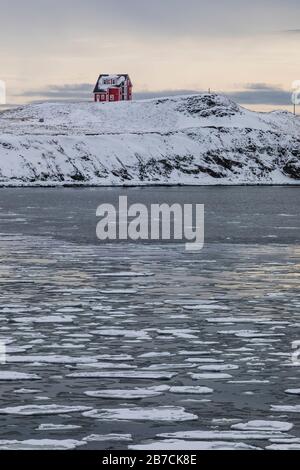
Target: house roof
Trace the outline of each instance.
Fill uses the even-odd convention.
[[[128,78],[131,83],[131,81],[128,74],[101,74],[98,79],[93,92],[95,93],[102,92],[106,92],[108,88],[118,88],[122,86],[124,82],[125,82]],[[103,83],[105,79],[111,79],[115,79],[117,80],[116,84],[110,85],[105,84]]]

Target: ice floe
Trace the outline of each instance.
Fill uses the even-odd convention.
[[[289,406],[279,405],[272,405],[271,407],[272,411],[280,412],[295,413],[300,413],[300,405],[293,405]]]
[[[21,441],[13,440],[0,440],[0,450],[71,450],[87,444],[83,441],[78,441],[73,439],[59,440],[43,439],[39,440],[35,439],[30,440]]]
[[[219,372],[229,370],[235,370],[239,369],[239,367],[238,365],[230,364],[214,364],[210,365],[203,365],[198,367],[198,369],[204,371]]]
[[[169,352],[148,352],[150,353],[145,353],[140,355],[139,357],[142,358],[150,358],[163,357],[167,357],[171,356],[171,353]]]
[[[193,380],[210,380],[229,379],[233,377],[229,374],[221,373],[214,372],[216,373],[202,373],[198,374],[190,373],[189,374]]]
[[[213,393],[214,390],[210,388],[206,387],[196,386],[172,386],[174,387],[170,387],[169,391],[172,393],[177,394],[193,394],[197,395],[202,394],[208,394]]]
[[[127,442],[132,441],[132,435],[130,434],[109,434],[103,435],[93,434],[83,438],[84,443],[85,442],[115,442],[113,441],[120,442]]]
[[[138,366],[125,364],[118,362],[113,363],[99,362],[93,362],[89,364],[85,364],[84,362],[81,364],[75,364],[77,365],[72,368],[81,369],[90,369],[90,368],[94,370],[109,369],[120,369],[118,370],[125,369],[130,370],[138,368],[136,367]]]
[[[182,305],[183,309],[190,311],[199,311],[203,310],[207,311],[214,310],[229,310],[229,307],[216,304],[210,304],[206,303],[208,304]]]
[[[190,369],[197,367],[197,364],[195,363],[188,364],[184,363],[179,364],[169,363],[171,364],[162,363],[160,364],[153,364],[147,368],[149,369],[147,370],[167,370]]]
[[[51,355],[26,355],[24,356],[7,356],[6,361],[8,363],[25,363],[58,364],[75,364],[86,363],[88,364],[93,363],[97,363],[97,359],[93,357],[84,356],[78,357],[65,356]]]
[[[131,330],[112,328],[111,329],[107,328],[107,329],[100,330],[96,330],[93,334],[103,336],[122,337],[135,339],[144,340],[150,340],[151,338],[148,333],[142,330]]]
[[[188,421],[197,420],[198,416],[194,414],[186,412],[184,408],[175,406],[160,406],[156,407],[150,407],[144,408],[140,407],[124,408],[117,408],[94,410],[88,411],[83,413],[83,416],[98,419],[104,421],[152,421],[156,422],[165,421],[175,422],[180,421]]]
[[[185,362],[200,363],[211,363],[213,364],[224,363],[224,360],[220,360],[212,358],[204,358],[206,357],[198,358],[193,358],[195,357],[191,358],[185,359]]]
[[[38,375],[34,374],[16,372],[8,371],[0,371],[0,381],[24,381],[39,380],[41,379]]]
[[[158,434],[159,435],[156,437],[163,438],[181,439],[188,440],[213,440],[211,441],[220,440],[224,441],[231,440],[268,440],[273,437],[281,437],[286,436],[280,432],[276,432],[273,430],[265,430],[260,430],[239,432],[241,431],[182,431],[170,433],[166,433]]]
[[[22,317],[13,319],[13,322],[18,323],[48,323],[73,323],[74,317],[69,315],[52,315],[47,316]]]
[[[150,379],[157,380],[164,379],[169,380],[176,376],[176,373],[163,372],[155,372],[139,370],[140,371],[121,371],[99,372],[80,372],[69,374],[68,373],[67,377],[72,378],[88,378],[92,379],[103,378],[116,378],[137,379],[145,380]]]
[[[209,442],[199,441],[188,441],[172,439],[167,439],[162,441],[157,441],[149,443],[133,445],[129,445],[129,449],[134,450],[177,450],[175,451],[182,450],[257,450],[260,448],[253,446],[249,445],[239,442],[231,442],[213,441]]]
[[[300,442],[298,443],[290,443],[272,444],[270,445],[265,448],[267,450],[279,451],[288,450],[300,450]]]
[[[5,415],[5,414],[10,415],[22,415],[26,416],[43,415],[53,415],[74,413],[88,411],[86,410],[91,410],[92,407],[82,406],[67,406],[57,405],[51,404],[53,405],[30,405],[18,406],[12,407],[0,408],[0,414]]]
[[[109,354],[104,354],[97,356],[97,359],[100,360],[119,361],[133,361],[134,359],[134,357],[132,355],[126,354],[113,355]]]
[[[232,279],[222,279],[218,265],[199,265],[200,261],[181,252],[180,256],[174,256],[175,246],[127,246],[130,255],[123,261],[123,248],[58,242],[49,238],[23,237],[16,253],[16,240],[5,246],[0,235],[0,267],[1,280],[0,307],[1,340],[6,346],[6,363],[1,367],[0,378],[3,388],[0,414],[5,422],[1,436],[11,448],[72,449],[88,443],[89,448],[106,448],[115,449],[129,445],[179,449],[183,447],[193,450],[206,448],[219,449],[277,446],[291,448],[299,445],[299,430],[294,413],[299,413],[297,378],[291,367],[291,341],[298,338],[300,296],[297,292],[295,275],[298,258],[283,247],[280,252],[271,246],[222,246],[222,258],[218,246],[206,246],[209,253],[222,264],[222,272]],[[274,291],[274,279],[268,275],[261,276],[257,285],[251,259],[267,256],[266,263],[260,265],[260,272],[274,272],[272,255],[276,255],[276,287],[286,285],[280,298],[285,308],[277,309],[278,298],[267,294]],[[58,267],[41,263],[49,257],[49,247]],[[240,280],[244,272],[252,278],[244,289]],[[136,272],[152,272],[154,276],[135,276]],[[260,422],[250,426],[246,421],[251,419]],[[280,425],[270,425],[270,421],[284,423]],[[24,279],[24,265],[29,274]],[[12,288],[16,301],[11,302]],[[269,409],[271,403],[281,407]],[[205,276],[205,283],[199,282],[200,277]],[[136,291],[131,296],[120,294]],[[22,441],[30,437],[36,441]],[[92,416],[80,416],[90,412]]]
[[[127,271],[121,272],[111,272],[97,273],[97,277],[118,277],[123,278],[123,277],[127,278],[134,277],[150,277],[154,276],[154,273],[148,272],[134,272],[130,271],[126,272]]]
[[[136,388],[132,390],[124,389],[119,390],[115,389],[109,390],[89,391],[85,392],[85,395],[95,398],[119,399],[138,399],[150,397],[155,397],[161,395],[165,392],[169,390],[169,386],[157,386],[159,387],[141,388]]]
[[[42,431],[65,431],[70,430],[79,429],[82,427],[79,425],[56,424],[48,423],[50,424],[45,423],[43,424],[41,424],[37,429],[37,430]]]
[[[255,420],[245,423],[241,423],[232,425],[231,428],[235,430],[246,431],[275,431],[286,432],[290,431],[293,427],[293,424],[287,422],[277,421]]]

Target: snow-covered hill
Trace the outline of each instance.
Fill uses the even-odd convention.
[[[300,184],[300,120],[288,112],[258,113],[251,112],[220,95],[201,94],[140,101],[113,103],[47,103],[32,105],[0,113],[0,185],[65,185],[69,184],[100,185],[190,184]]]

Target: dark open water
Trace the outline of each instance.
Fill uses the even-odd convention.
[[[0,189],[0,336],[7,349],[6,364],[0,365],[0,448],[81,448],[85,449],[162,448],[242,448],[253,447],[300,448],[299,366],[292,361],[292,344],[300,339],[300,190],[292,187],[215,187],[211,188],[79,189]],[[119,194],[128,195],[129,202],[160,203],[201,203],[206,205],[206,248],[198,253],[187,253],[182,244],[100,244],[95,237],[96,207],[103,202],[117,203]]]

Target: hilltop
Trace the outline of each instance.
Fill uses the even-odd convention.
[[[227,98],[219,95],[201,94],[139,101],[114,103],[46,103],[29,105],[0,113],[0,185],[18,186],[23,185],[67,185],[72,184],[95,185],[200,184],[298,184],[300,180],[300,120],[287,112],[257,113],[246,110]]]

